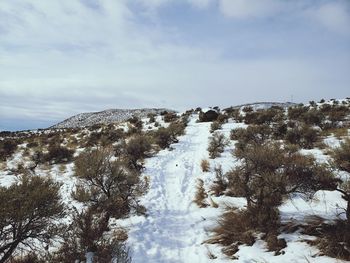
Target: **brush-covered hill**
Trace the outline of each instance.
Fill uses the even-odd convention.
[[[90,126],[97,124],[108,124],[112,123],[125,121],[132,117],[145,118],[150,114],[158,115],[163,112],[174,112],[173,110],[165,109],[157,109],[155,108],[151,109],[146,108],[142,109],[111,109],[98,112],[83,113],[75,115],[49,128],[76,128]]]

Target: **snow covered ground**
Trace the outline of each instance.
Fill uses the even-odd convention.
[[[299,233],[283,234],[279,236],[286,239],[287,245],[283,254],[275,257],[273,252],[268,252],[264,241],[259,240],[252,246],[241,245],[237,255],[238,259],[233,261],[222,254],[220,246],[204,243],[209,239],[211,234],[210,229],[216,225],[218,217],[223,213],[226,204],[243,207],[246,199],[223,196],[219,197],[212,196],[206,200],[210,204],[210,198],[220,206],[216,208],[211,205],[206,208],[200,208],[193,202],[196,192],[197,179],[203,179],[204,187],[209,194],[209,187],[215,179],[214,167],[221,165],[224,172],[226,172],[235,165],[235,160],[232,156],[231,152],[234,147],[233,142],[228,146],[222,156],[210,161],[211,171],[206,173],[201,170],[200,164],[202,159],[209,159],[207,149],[211,123],[196,123],[198,115],[192,115],[184,136],[179,137],[179,143],[173,144],[171,149],[162,150],[155,156],[146,160],[144,175],[150,178],[150,189],[141,201],[147,210],[147,216],[133,216],[127,219],[117,221],[118,225],[126,227],[129,235],[128,243],[132,250],[132,258],[134,263],[164,263],[239,262],[243,263],[258,262],[319,262],[323,263],[346,262],[324,256],[320,256],[317,248],[309,246],[303,239],[313,239],[309,236],[303,236]],[[317,215],[333,220],[339,212],[339,208],[344,207],[344,202],[339,194],[334,192],[321,191],[316,194],[314,200],[306,201],[298,197],[286,201],[280,208],[282,222],[290,220],[303,220],[305,216]],[[77,206],[71,199],[70,195],[75,183],[73,176],[73,164],[69,164],[62,169],[58,166],[50,167],[49,174],[57,180],[63,183],[62,192],[65,202],[70,205]],[[232,129],[246,126],[245,124],[228,121],[219,131],[227,137]],[[0,185],[8,185],[13,182],[14,176],[8,171],[2,170],[0,174]],[[329,158],[318,149],[303,150],[303,154],[314,154],[321,163]],[[18,151],[7,164],[7,168],[14,168],[19,160],[23,160],[22,151]],[[340,145],[336,137],[329,137],[325,142],[334,145]],[[44,175],[48,173],[43,170],[37,172]],[[210,259],[209,255],[216,257]]]
[[[317,262],[328,263],[344,261],[318,255],[318,249],[310,246],[302,240],[313,237],[302,236],[298,233],[280,235],[289,243],[283,255],[275,256],[273,252],[268,252],[264,241],[259,240],[252,246],[242,245],[237,255],[240,259],[236,260],[229,259],[221,253],[219,245],[209,245],[204,243],[210,236],[210,229],[216,224],[218,217],[223,211],[225,204],[232,204],[238,206],[244,206],[245,202],[240,198],[222,197],[218,198],[212,197],[215,202],[219,204],[219,208],[198,208],[193,202],[196,190],[197,179],[201,178],[208,184],[213,183],[214,173],[202,173],[200,166],[201,159],[208,159],[207,147],[210,134],[210,123],[196,123],[196,117],[193,117],[186,130],[186,135],[180,137],[179,143],[173,145],[173,150],[164,150],[154,157],[147,160],[144,174],[150,177],[151,183],[149,191],[142,201],[147,209],[147,216],[132,217],[121,224],[129,228],[129,244],[132,249],[133,262],[175,263],[225,262],[240,262],[244,263],[257,262]],[[282,219],[290,218],[299,219],[304,216],[316,214],[330,218],[334,217],[338,205],[344,205],[338,194],[319,192],[314,200],[309,202],[299,199],[287,201],[281,208]],[[234,165],[234,160],[230,153],[233,147],[232,143],[219,159],[210,160],[212,167],[219,164],[223,166],[225,172]],[[226,123],[221,130],[227,137],[231,129],[245,126],[241,123]],[[326,203],[326,196],[331,198],[332,202]],[[215,255],[216,259],[210,259],[208,254]]]

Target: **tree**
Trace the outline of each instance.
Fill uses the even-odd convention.
[[[49,241],[58,234],[58,226],[56,222],[64,216],[64,207],[59,194],[60,184],[55,182],[49,178],[45,178],[33,175],[24,175],[15,183],[8,187],[0,187],[0,198],[1,202],[0,209],[0,263],[6,262],[13,254],[20,244],[31,249],[34,244],[35,240],[48,244]]]

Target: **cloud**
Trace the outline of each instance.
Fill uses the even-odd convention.
[[[316,21],[330,30],[338,33],[346,35],[350,35],[350,8],[349,3],[342,1],[336,1],[332,2],[329,2],[322,5],[317,8],[307,10],[306,14]]]
[[[226,16],[232,18],[240,19],[255,18],[270,16],[276,13],[281,10],[281,1],[277,0],[219,0],[219,8],[222,13]]]
[[[321,18],[338,29],[347,22],[346,14],[326,6],[331,2],[325,0],[320,3],[312,0],[294,1],[270,0],[183,0],[181,4],[176,0],[102,0],[96,1],[84,0],[39,1],[33,0],[0,0],[0,117],[4,129],[4,120],[31,120],[35,123],[45,123],[49,120],[61,120],[79,112],[103,110],[107,108],[164,107],[183,109],[199,106],[221,105],[225,106],[258,100],[288,100],[291,93],[298,101],[312,99],[316,96],[331,97],[347,96],[350,79],[346,71],[350,66],[349,52],[349,39],[332,34],[323,28],[331,28],[328,24],[319,22]],[[328,12],[322,11],[323,4]],[[148,9],[154,9],[146,15]],[[303,11],[312,10],[312,14]],[[317,31],[310,24],[317,26]]]

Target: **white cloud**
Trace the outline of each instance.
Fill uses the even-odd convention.
[[[310,9],[305,13],[312,18],[317,22],[324,26],[330,30],[341,34],[350,35],[350,9],[349,5],[345,2],[341,1],[336,1],[334,2],[329,2],[322,5],[315,9]]]
[[[272,15],[281,10],[282,1],[277,0],[219,0],[219,6],[220,10],[225,16],[238,19],[255,18],[264,17]]]

